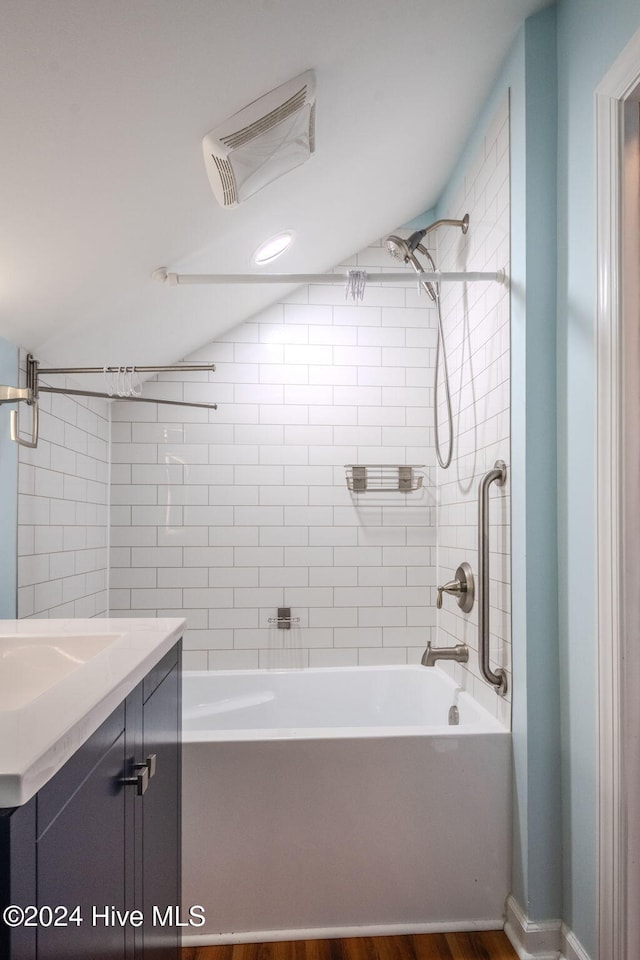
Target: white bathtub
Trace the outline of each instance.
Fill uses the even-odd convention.
[[[282,671],[186,672],[184,678],[183,829],[183,906],[203,905],[207,923],[183,937],[187,944],[501,927],[509,883],[510,843],[510,734],[437,668],[402,666]],[[459,725],[448,725],[449,708],[458,706]]]

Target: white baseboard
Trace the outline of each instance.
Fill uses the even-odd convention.
[[[496,930],[502,927],[502,917],[489,920],[467,921],[449,921],[414,924],[397,924],[301,929],[288,929],[223,933],[184,933],[182,939],[182,946],[205,946],[238,943],[257,943],[281,941],[327,939],[340,938],[388,936],[414,934]]]
[[[497,919],[466,922],[446,921],[435,923],[384,925],[235,932],[231,933],[185,933],[182,939],[183,947],[229,944],[356,937],[368,937],[499,929],[502,925],[502,917]],[[511,895],[506,902],[506,921],[504,929],[520,960],[592,960],[571,930],[559,920],[541,922],[529,921],[517,902]]]
[[[539,922],[529,921],[522,909],[515,899],[511,896],[507,899],[506,910],[507,917],[504,929],[520,960],[560,960],[562,922],[558,920]]]
[[[507,901],[505,931],[520,960],[590,960],[589,955],[571,930],[561,920],[555,920],[540,922],[529,921],[519,904],[511,895]]]
[[[591,960],[588,954],[571,930],[564,924],[562,926],[562,960]]]

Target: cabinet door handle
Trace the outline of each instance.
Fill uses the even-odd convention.
[[[157,764],[157,756],[155,753],[147,756],[146,765],[148,769],[149,779],[153,778],[155,776]]]
[[[134,769],[139,770],[147,769],[148,773],[148,778],[150,779],[155,776],[157,764],[157,754],[151,754],[147,756],[146,761],[134,764]]]
[[[140,772],[136,776],[123,778],[119,781],[123,785],[136,786],[136,795],[141,796],[145,794],[149,784],[149,771],[146,763],[144,764],[138,764],[134,765],[134,768],[139,768]]]

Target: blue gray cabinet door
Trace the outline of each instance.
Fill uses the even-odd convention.
[[[9,930],[0,921],[0,960],[179,960],[180,928],[176,923],[180,894],[180,803],[181,761],[180,644],[175,646],[64,766],[24,807],[0,811],[0,908],[12,903],[38,907],[40,923],[36,928]],[[143,794],[122,780],[135,778],[137,770],[152,756],[154,771]],[[53,925],[46,908],[66,910],[50,916],[63,922]],[[143,923],[133,922],[132,911],[138,911]]]
[[[126,925],[116,920],[116,916],[124,917],[126,909],[124,828],[126,795],[123,787],[119,785],[124,766],[124,729],[46,827],[37,840],[37,901],[40,908],[64,906],[69,912],[65,926],[48,925],[46,911],[37,930],[37,960],[99,960],[126,957]]]
[[[151,759],[155,767],[148,789],[142,798],[142,909],[146,921],[143,929],[144,945],[144,960],[178,960],[180,951],[181,929],[178,925],[181,889],[180,864],[180,794],[181,790],[180,745],[180,724],[181,712],[179,674],[174,666],[143,703],[142,757]]]

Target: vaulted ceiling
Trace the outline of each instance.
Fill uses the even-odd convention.
[[[296,232],[295,246],[273,266],[273,272],[318,272],[329,269],[374,239],[434,206],[520,24],[528,15],[550,4],[547,0],[3,0],[0,35],[0,334],[54,365],[174,362],[254,313],[291,289],[278,287],[166,287],[153,282],[150,274],[161,265],[182,272],[249,272],[250,256],[260,241],[286,227]],[[309,68],[317,75],[316,153],[311,159],[234,209],[221,209],[210,192],[200,142],[208,131],[253,100]]]

